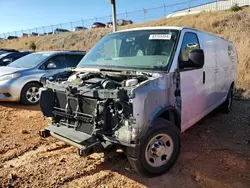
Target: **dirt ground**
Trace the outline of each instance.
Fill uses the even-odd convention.
[[[38,106],[26,107],[20,105],[8,103],[0,103],[0,187],[80,187],[127,187],[131,188],[136,187],[167,187],[174,188],[183,187],[187,188],[206,187],[250,188],[250,101],[244,100],[234,102],[233,111],[228,115],[222,114],[218,110],[212,113],[187,131],[182,134],[182,146],[180,156],[177,162],[171,170],[160,177],[149,179],[141,177],[131,169],[124,154],[120,151],[112,151],[105,153],[96,153],[86,157],[79,157],[76,149],[52,138],[44,139],[39,138],[38,131],[42,128],[46,126],[47,122],[43,117]]]

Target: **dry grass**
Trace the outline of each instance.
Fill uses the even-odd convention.
[[[238,87],[250,89],[250,8],[246,8],[243,10],[238,12],[222,11],[215,12],[205,13],[183,17],[179,17],[167,19],[162,19],[155,21],[149,22],[142,24],[137,24],[125,26],[118,29],[124,29],[136,27],[155,26],[162,26],[166,25],[173,26],[182,26],[191,27],[218,35],[226,39],[233,41],[237,48],[239,58]],[[37,50],[88,50],[103,36],[111,31],[110,29],[97,29],[95,30],[83,31],[71,33],[65,33],[57,35],[53,35],[40,37],[34,37],[18,39],[6,41],[0,41],[0,48],[14,48],[20,50],[28,49],[30,43],[34,41],[37,47]]]

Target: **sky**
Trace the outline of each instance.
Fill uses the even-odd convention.
[[[84,25],[88,27],[94,22],[97,21],[106,22],[110,20],[111,8],[111,4],[106,0],[33,0],[0,0],[0,34],[15,31],[20,31],[16,33],[19,35],[23,29],[23,32],[47,32],[56,27],[70,29],[71,27]],[[164,8],[161,8],[150,10],[150,8],[163,7],[163,4],[168,5],[179,3],[185,3],[187,4],[177,5],[166,8],[165,13],[167,14],[180,9],[212,1],[213,0],[194,0],[189,4],[185,2],[189,0],[116,0],[117,8],[117,13],[133,12],[126,14],[118,15],[118,18],[125,19],[130,19],[137,23],[145,21],[154,20],[164,16]],[[149,9],[148,12],[144,14],[143,9]],[[133,11],[141,10],[138,12],[134,12]],[[84,22],[80,21],[84,18]],[[40,27],[42,26],[49,26],[47,27]],[[74,23],[70,23],[71,20]]]

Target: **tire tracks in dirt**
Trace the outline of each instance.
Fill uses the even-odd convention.
[[[103,156],[98,154],[93,154],[87,157],[86,160],[87,161],[86,165],[89,166],[80,173],[76,173],[67,177],[64,178],[62,182],[59,183],[59,185],[62,185],[74,182],[75,181],[81,181],[81,179],[84,179],[85,182],[87,177],[98,176],[99,173],[108,169],[110,170],[114,169],[118,166],[123,162],[126,161],[126,156],[120,152],[118,153],[115,151],[104,152]],[[110,174],[108,174],[107,177],[105,176],[104,175],[103,179],[113,176]]]
[[[34,118],[27,118],[28,114],[22,114],[22,109],[18,110],[18,116],[14,116],[15,110],[10,113],[3,112],[5,119],[0,125],[6,126],[1,129],[5,132],[2,138],[4,145],[0,146],[1,151],[5,154],[0,154],[0,161],[4,166],[0,166],[0,187],[14,186],[15,187],[34,187],[38,188],[47,187],[119,187],[150,187],[154,186],[171,187],[185,187],[189,188],[204,187],[231,187],[235,187],[248,188],[250,185],[249,175],[250,171],[249,162],[249,155],[250,148],[248,143],[250,130],[248,126],[248,114],[250,107],[250,102],[236,101],[231,115],[226,115],[218,113],[207,117],[201,122],[184,133],[182,141],[183,145],[181,155],[179,159],[170,172],[162,176],[149,180],[138,175],[131,169],[124,153],[118,151],[114,151],[95,153],[87,157],[82,157],[78,156],[75,148],[67,145],[53,138],[41,139],[37,133],[40,129],[46,126],[41,117],[35,113],[33,114]],[[195,176],[197,170],[201,176],[200,181],[196,182]],[[31,134],[21,134],[23,130],[28,130]]]

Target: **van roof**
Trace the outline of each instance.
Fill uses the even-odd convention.
[[[180,30],[184,29],[184,27],[180,27],[168,26],[157,26],[155,27],[142,27],[129,29],[118,31],[117,32],[133,31],[144,30],[156,30],[169,29],[176,30]]]
[[[129,29],[117,31],[118,33],[121,32],[133,31],[148,30],[162,30],[166,29],[171,30],[178,30],[180,31],[184,29],[187,29],[196,31],[208,34],[209,35],[211,35],[217,37],[221,39],[232,43],[232,41],[228,40],[225,39],[219,36],[215,35],[214,34],[199,30],[195,29],[196,28],[184,27],[168,26],[156,26],[154,27],[141,27]]]

